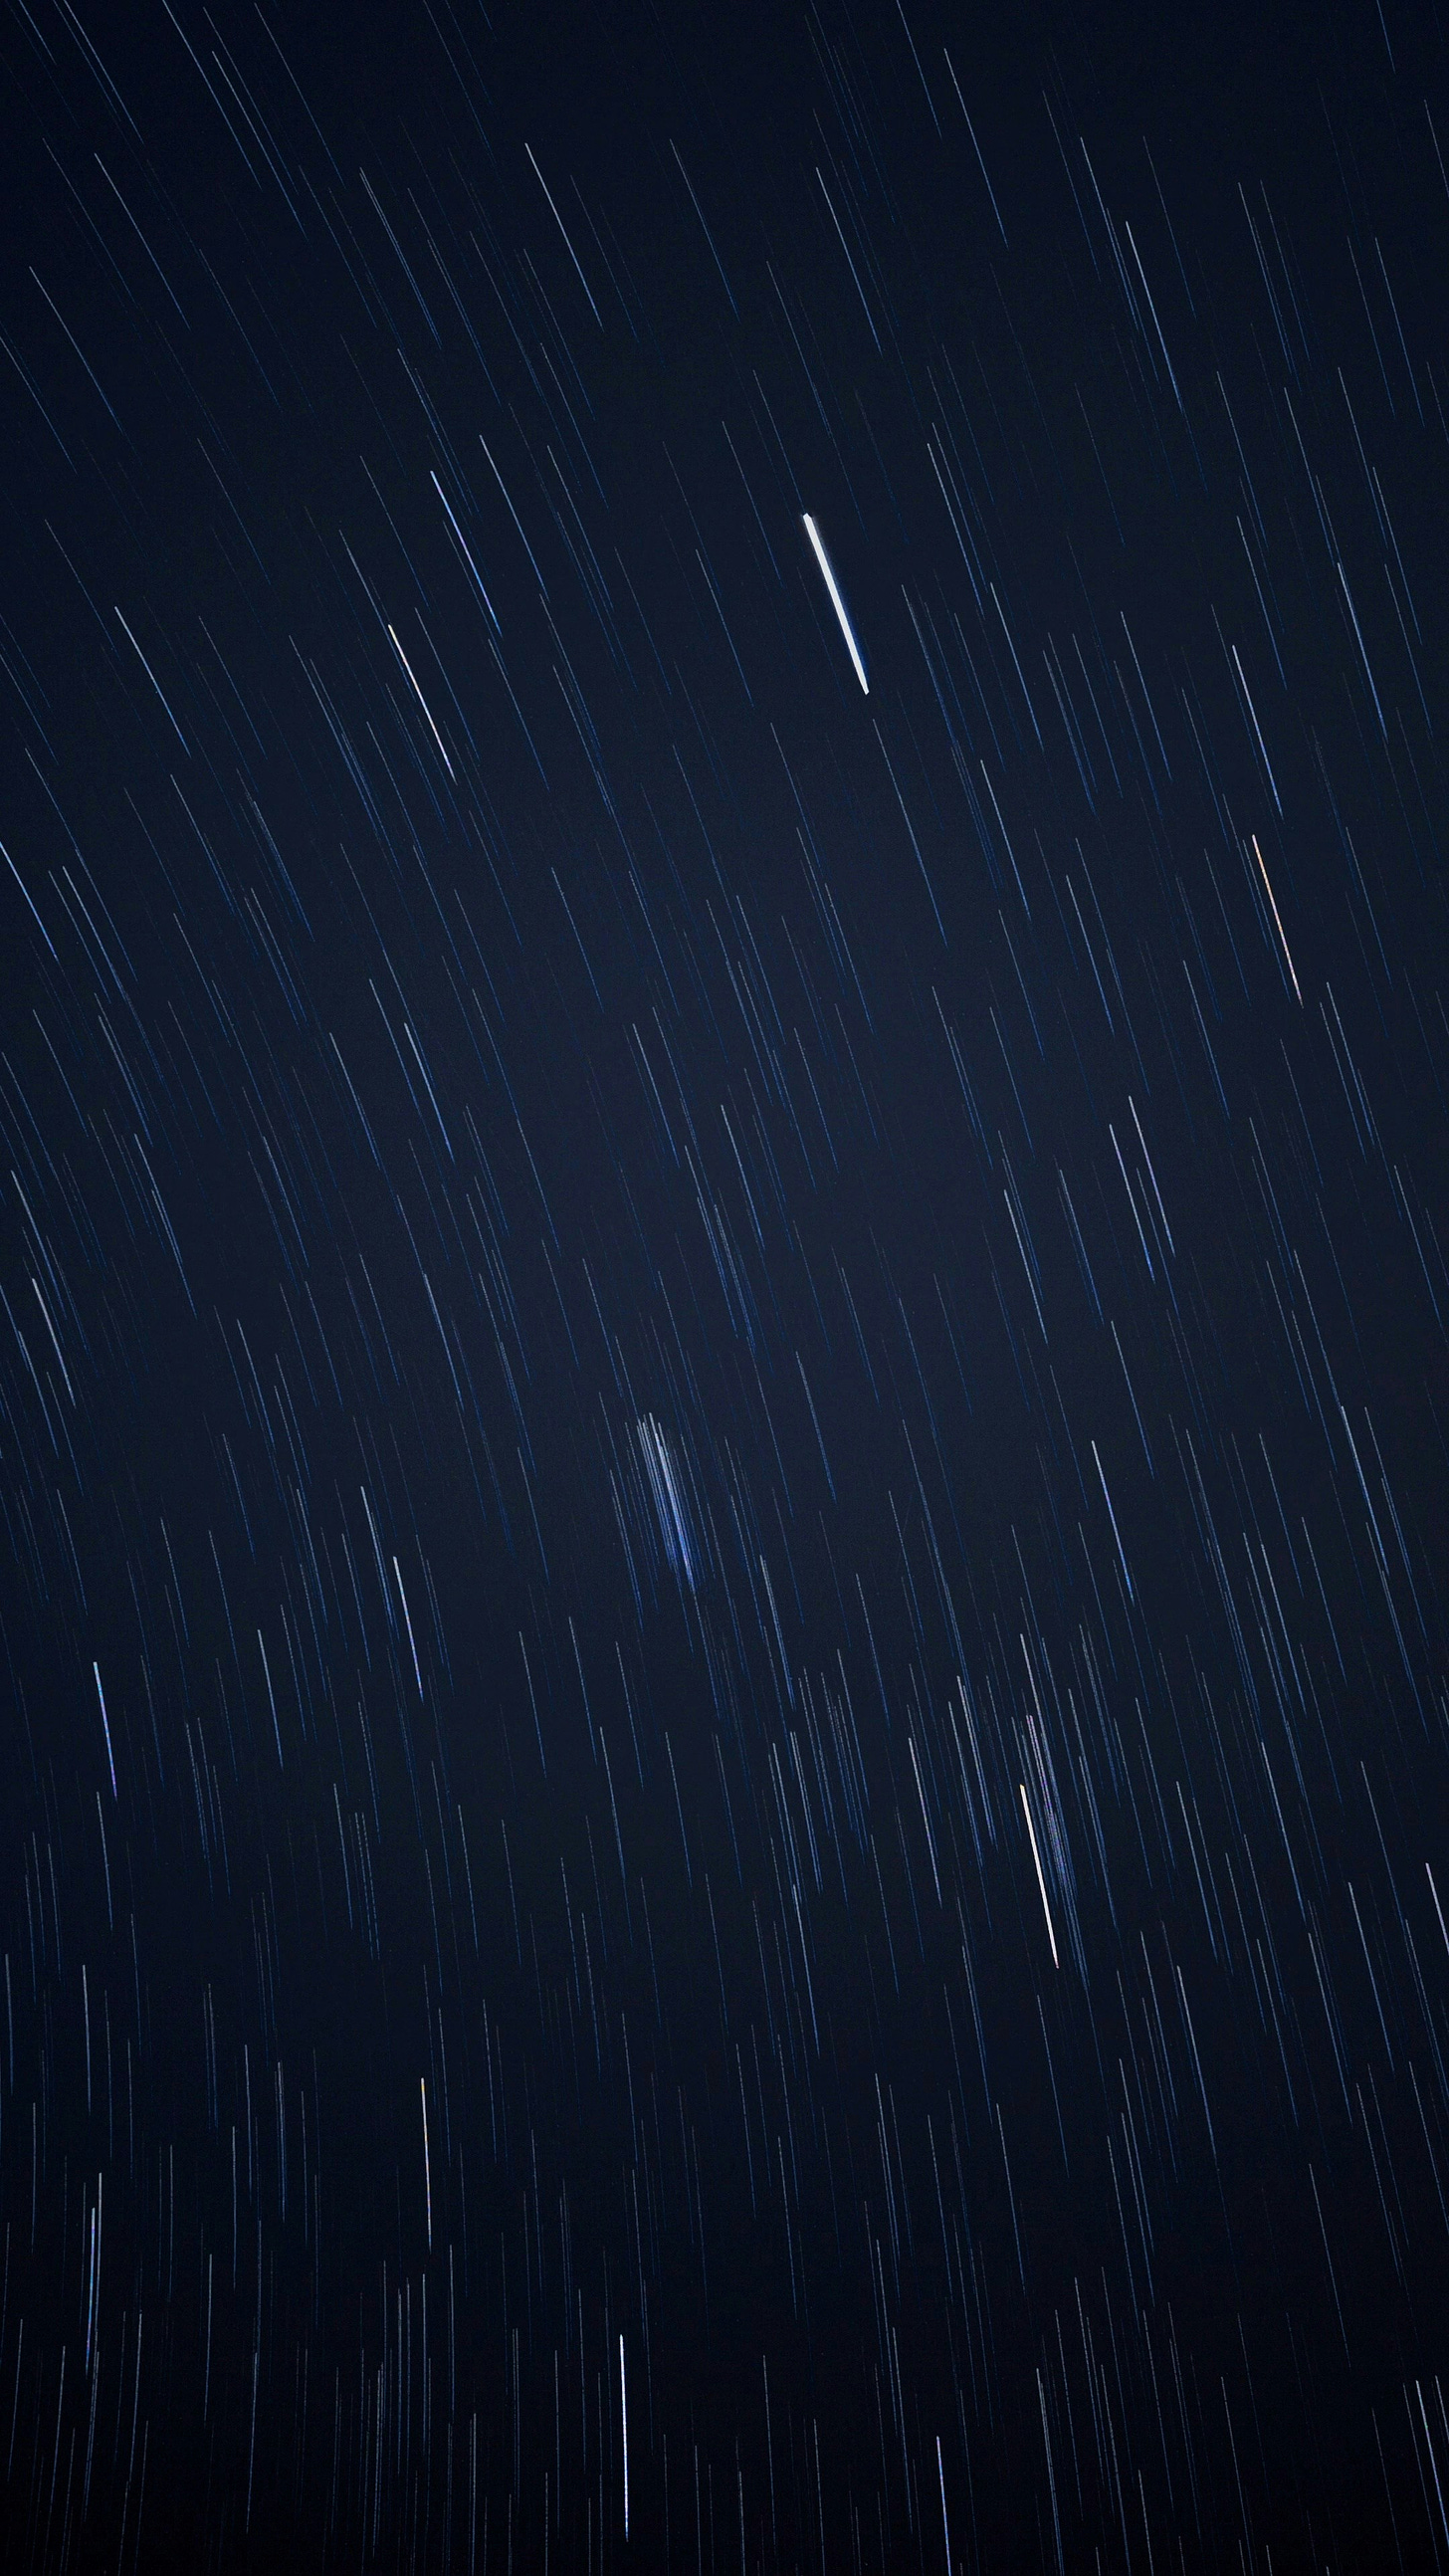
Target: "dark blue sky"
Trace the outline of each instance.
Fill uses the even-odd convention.
[[[781,13],[149,10],[93,20],[38,0],[4,34],[0,663],[0,1954],[0,2567],[887,2570],[1429,2567],[1449,2561],[1446,1484],[1445,404],[1449,109],[1438,29],[1395,11],[1019,14],[984,27],[921,7]]]

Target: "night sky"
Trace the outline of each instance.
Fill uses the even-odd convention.
[[[1446,51],[1431,10],[1022,8],[563,9],[9,1],[0,60],[0,1954],[0,2568],[488,2571],[1313,2571],[1449,2568],[1449,780],[1449,176]]]

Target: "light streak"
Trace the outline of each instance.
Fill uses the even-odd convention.
[[[624,2539],[628,2540],[629,2518],[628,2451],[627,2432],[627,2396],[626,2391],[624,2338],[621,2331],[619,2338],[622,2443],[623,2451],[623,2519]]]
[[[1129,1596],[1135,1599],[1135,1594],[1111,1498],[1095,1440],[1091,1440],[1091,1445],[1102,1489],[1110,1517],[1122,1570]]]
[[[840,592],[813,517],[808,512],[804,516],[804,525],[824,579],[857,676],[864,694],[869,694],[868,682],[861,657]]]
[[[98,1662],[93,1662],[93,1670],[96,1680],[114,1799],[118,1799],[118,1793],[113,1754],[103,1689],[100,1676]]]
[[[423,693],[393,627],[389,623],[387,630],[399,659],[419,701],[450,776],[455,776],[451,762]]]
[[[426,2088],[425,2077],[420,2080],[424,2157],[427,2236],[429,2252],[432,2248],[430,2166],[426,2098]]]
[[[1256,836],[1251,835],[1252,845],[1258,863],[1296,995],[1301,1005],[1303,999],[1276,902]]]
[[[1054,1963],[1059,1968],[1060,1963],[1041,1862],[1025,1784],[1020,1785],[1020,1793],[1035,1865]]]

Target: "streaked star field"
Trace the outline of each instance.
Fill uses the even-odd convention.
[[[1449,1561],[1449,82],[1437,15],[1387,0],[1179,12],[1048,0],[978,15],[912,0],[686,8],[7,0],[0,96],[0,2570],[731,2576],[1290,2576],[1449,2569]]]

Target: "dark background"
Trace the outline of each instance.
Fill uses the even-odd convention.
[[[0,2564],[17,2568],[1338,2569],[1449,2564],[1446,1500],[1445,329],[1449,116],[1438,22],[1394,8],[1161,11],[480,11],[16,6],[1,70],[0,1632],[5,1643],[0,1828]],[[802,523],[827,545],[870,681],[863,695]]]

